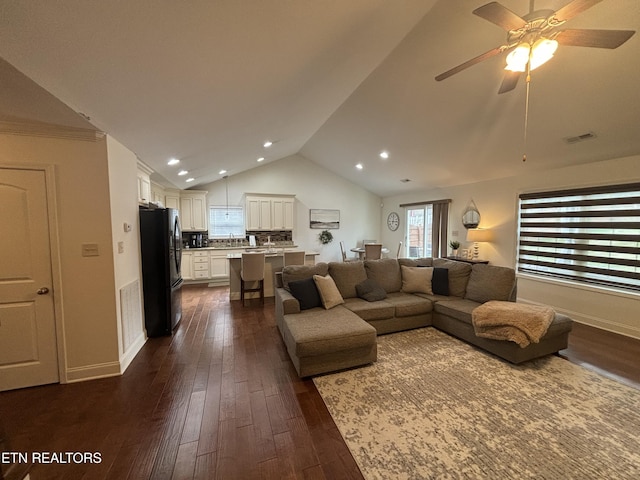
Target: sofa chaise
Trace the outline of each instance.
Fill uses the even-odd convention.
[[[572,319],[556,312],[545,334],[524,348],[511,341],[490,339],[476,335],[472,319],[474,309],[490,301],[516,302],[516,276],[512,268],[480,264],[473,265],[446,259],[405,259],[401,258],[348,262],[336,262],[288,266],[276,275],[275,305],[276,322],[290,357],[300,378],[363,365],[373,362],[377,359],[376,339],[378,335],[416,328],[432,326],[513,363],[519,363],[556,352],[567,347]]]

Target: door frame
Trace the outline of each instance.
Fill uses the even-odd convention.
[[[56,168],[55,164],[12,163],[4,162],[0,159],[0,169],[42,171],[44,174],[47,205],[47,214],[49,238],[49,248],[50,252],[53,306],[57,353],[59,383],[63,384],[68,383],[66,355],[66,342],[64,334],[63,303],[59,234],[57,211],[58,210],[55,179]]]

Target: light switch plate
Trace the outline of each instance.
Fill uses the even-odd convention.
[[[87,244],[82,244],[82,256],[85,257],[95,256],[99,256],[99,251],[98,244],[94,243],[85,243]]]

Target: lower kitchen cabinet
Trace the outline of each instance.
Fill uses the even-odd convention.
[[[193,278],[192,269],[192,259],[193,257],[192,252],[184,250],[182,251],[181,268],[181,275],[183,280],[190,280]]]

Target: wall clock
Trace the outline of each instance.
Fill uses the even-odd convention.
[[[399,220],[400,222],[399,215],[395,212],[391,212],[388,216],[387,220],[387,224],[388,228],[392,231],[396,231],[398,229],[399,225]]]

